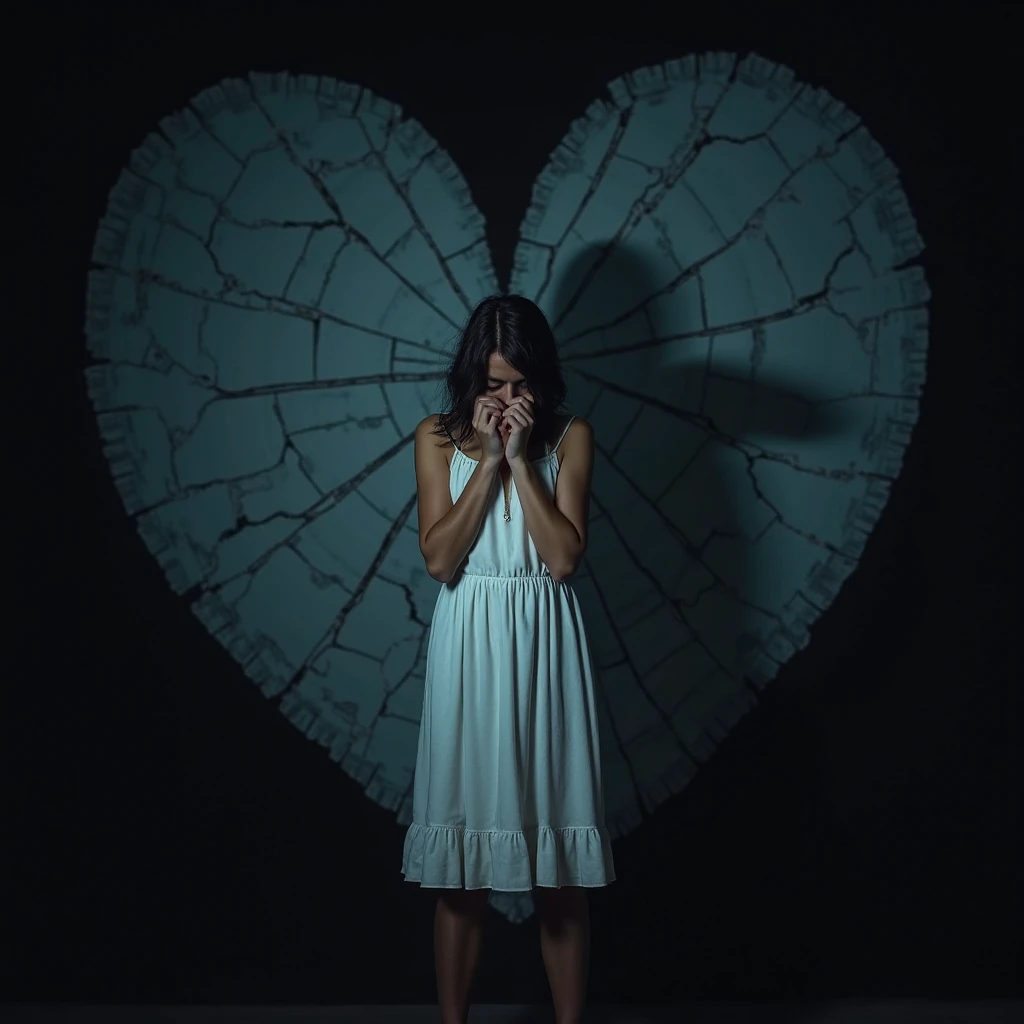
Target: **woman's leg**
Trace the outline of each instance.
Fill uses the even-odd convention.
[[[445,889],[438,893],[434,927],[435,963],[439,1005],[443,1024],[466,1024],[468,1017],[470,989],[479,963],[482,947],[484,919],[489,890]]]
[[[542,955],[553,998],[556,1024],[579,1024],[582,1018],[586,992],[589,961],[590,931],[589,906],[586,889],[566,886],[561,888],[539,887],[535,889],[539,912]]]

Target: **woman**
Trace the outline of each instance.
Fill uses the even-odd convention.
[[[417,429],[415,454],[421,552],[431,577],[443,584],[433,613],[414,786],[413,819],[404,842],[403,873],[407,880],[440,890],[435,917],[435,956],[442,1020],[462,1024],[468,1011],[470,985],[479,960],[488,890],[535,891],[541,926],[542,953],[559,1024],[578,1021],[582,1011],[589,953],[589,916],[585,889],[615,881],[610,839],[605,827],[594,680],[589,645],[576,596],[566,581],[578,569],[586,548],[594,441],[586,420],[559,414],[566,392],[551,328],[540,309],[524,297],[487,298],[471,314],[447,378],[449,412],[424,418]]]

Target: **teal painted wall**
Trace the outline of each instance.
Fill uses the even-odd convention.
[[[570,388],[569,407],[593,422],[598,444],[589,554],[575,584],[596,644],[609,828],[623,836],[687,783],[811,632],[857,564],[902,465],[926,375],[928,285],[915,261],[924,247],[895,168],[857,116],[834,97],[760,56],[693,55],[618,77],[571,127],[534,184],[507,286],[540,302],[557,329]],[[418,549],[412,442],[415,423],[438,406],[438,382],[458,330],[475,302],[499,289],[481,214],[459,169],[423,126],[371,91],[327,77],[254,74],[213,85],[166,119],[137,148],[115,185],[95,242],[86,316],[90,392],[118,491],[168,582],[271,701],[404,825],[409,818],[427,633],[438,585],[427,576]],[[517,921],[531,913],[531,897],[496,893],[492,899]]]

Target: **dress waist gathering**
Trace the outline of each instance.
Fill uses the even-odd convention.
[[[474,580],[495,580],[505,582],[513,582],[522,580],[539,581],[544,581],[554,584],[558,583],[549,572],[538,572],[526,571],[518,573],[514,572],[490,572],[477,570],[472,572],[465,571],[461,573],[455,585],[462,579]]]

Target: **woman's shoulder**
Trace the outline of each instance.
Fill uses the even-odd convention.
[[[583,416],[572,414],[566,414],[561,417],[556,428],[556,437],[564,435],[564,440],[573,442],[580,441],[589,442],[593,437],[593,428],[589,421]]]
[[[416,434],[418,438],[424,438],[434,435],[441,439],[449,439],[450,436],[444,426],[443,419],[443,414],[434,412],[429,414],[420,420],[416,428]]]
[[[415,439],[417,446],[427,445],[441,449],[452,446],[451,437],[444,427],[441,413],[431,413],[420,420],[415,431]]]
[[[566,413],[560,416],[560,421],[562,429],[568,428],[570,430],[575,429],[579,431],[586,431],[592,428],[587,419],[581,415],[570,413]]]

